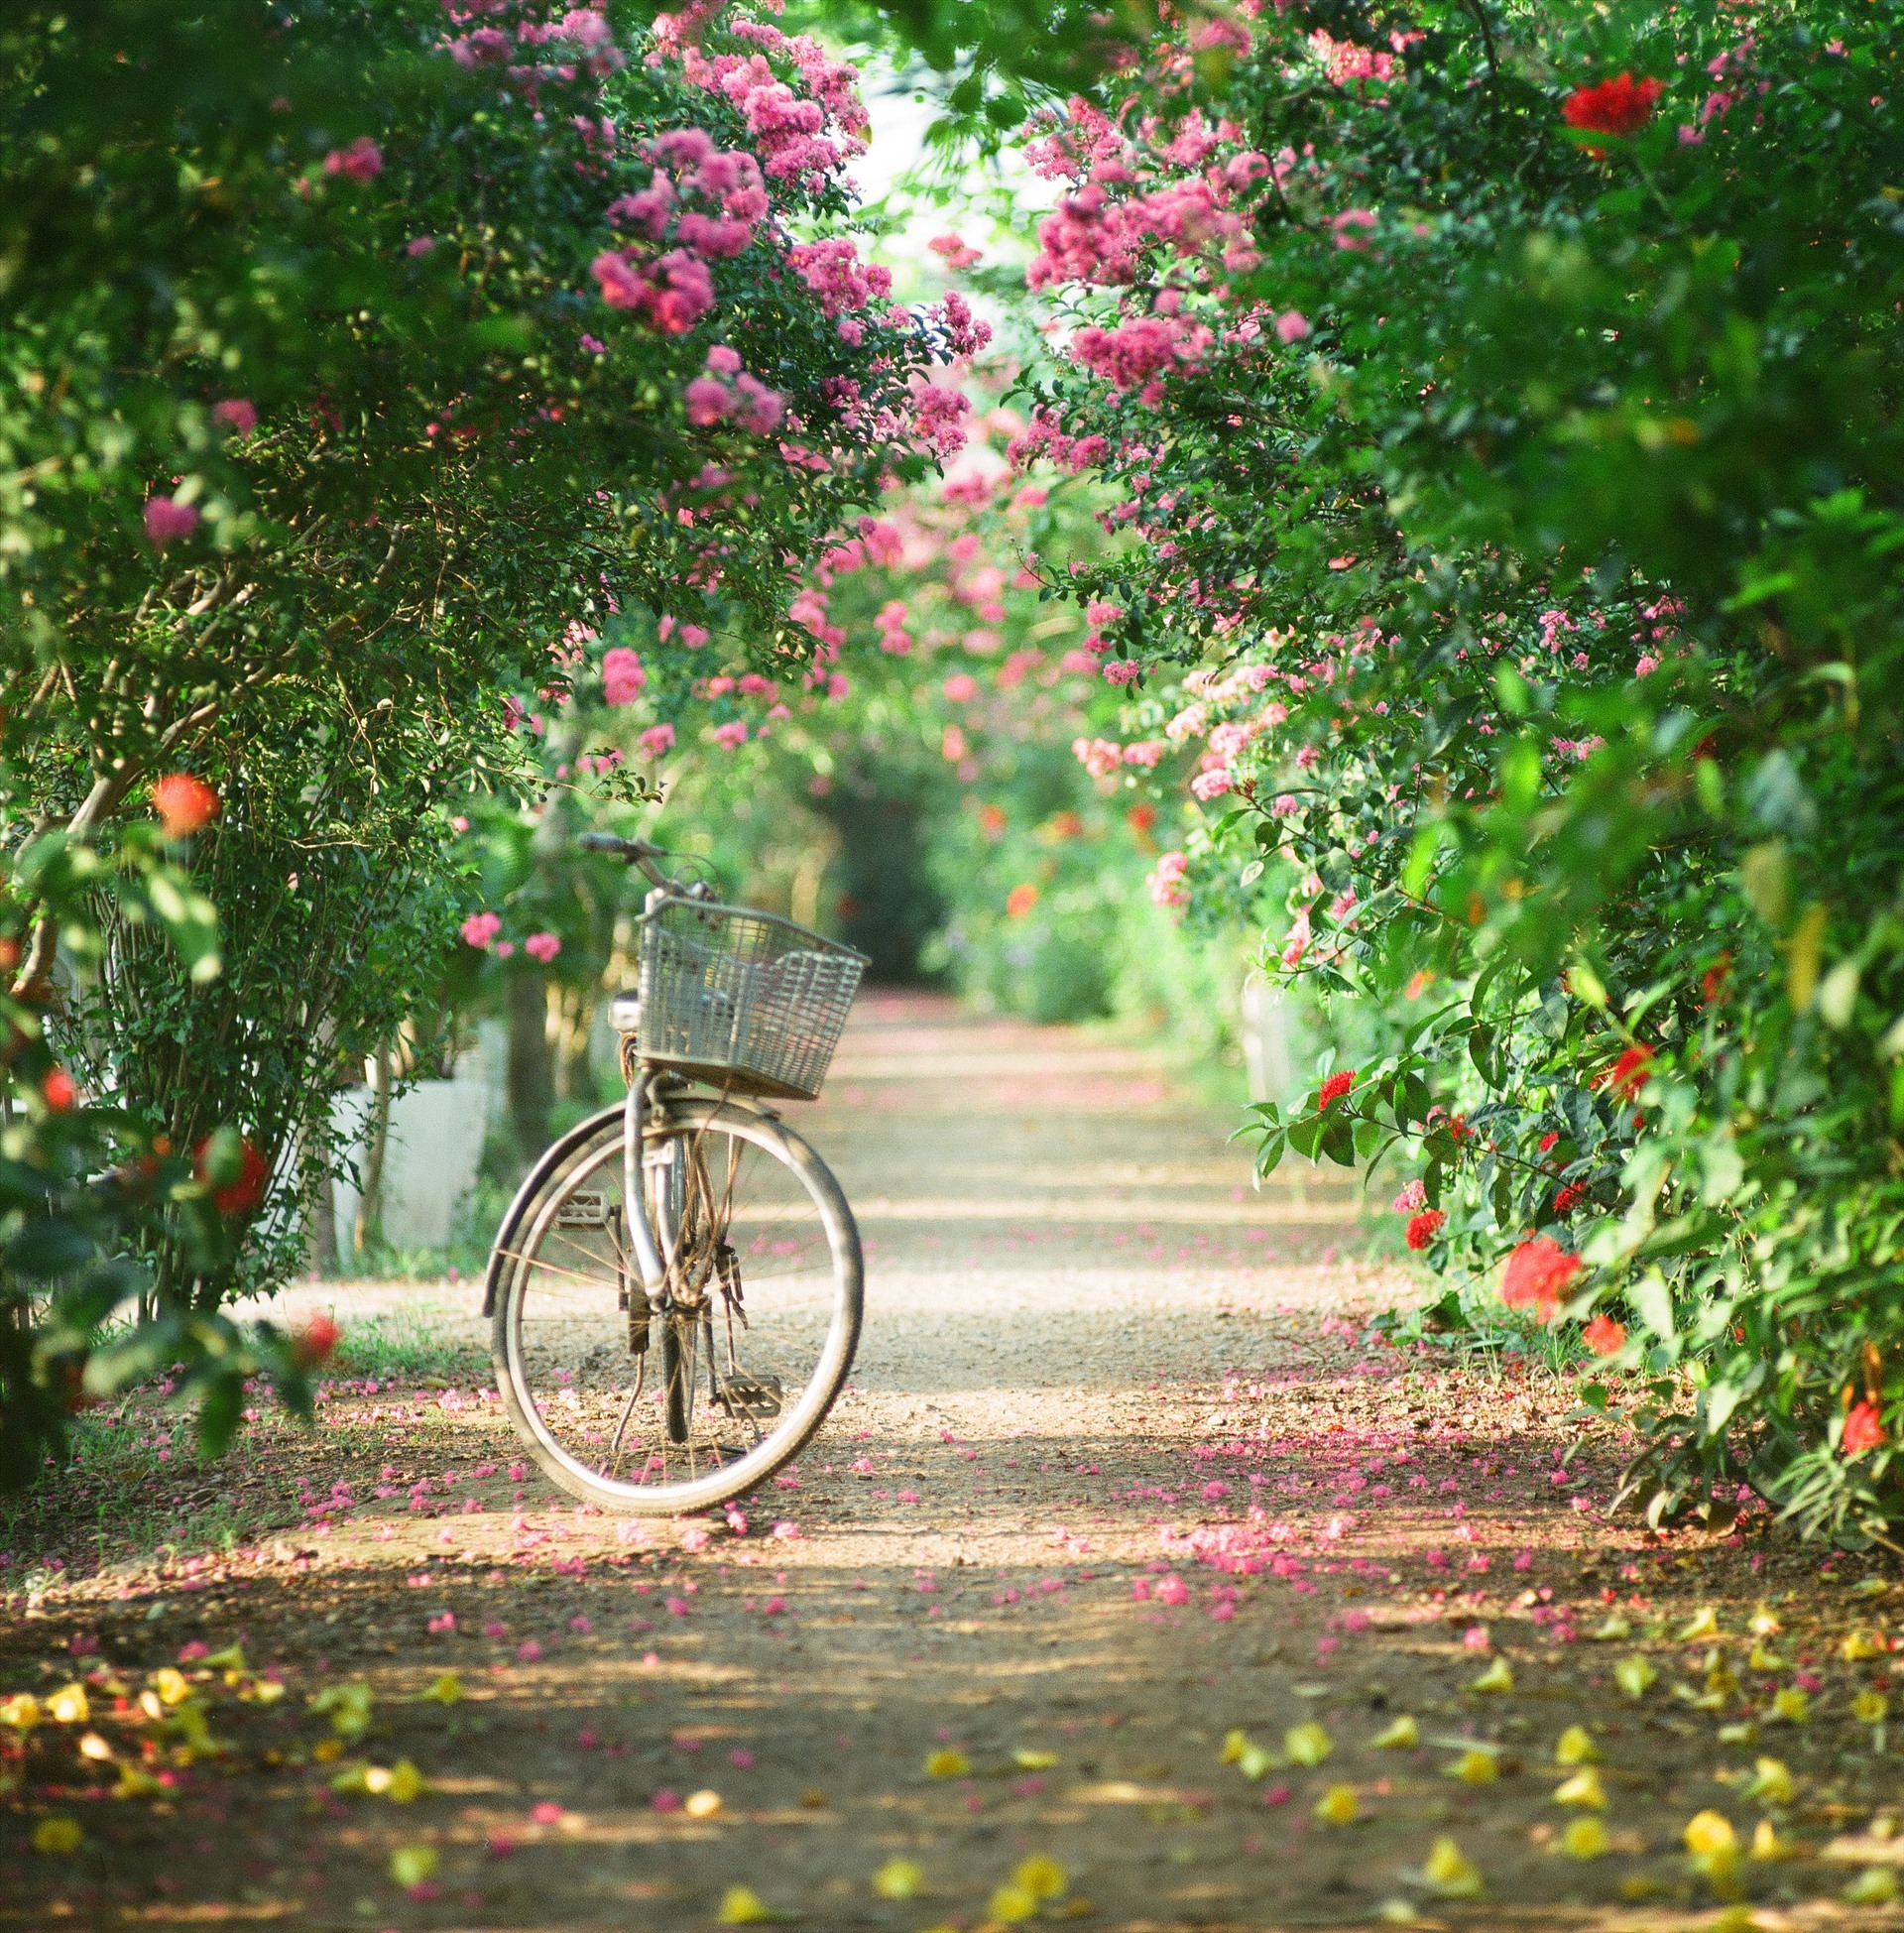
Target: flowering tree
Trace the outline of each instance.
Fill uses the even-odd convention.
[[[1385,1016],[1391,1050],[1262,1120],[1263,1157],[1417,1155],[1420,1186],[1401,1197],[1411,1245],[1458,1272],[1510,1254],[1509,1298],[1584,1332],[1614,1365],[1656,1374],[1635,1400],[1651,1445],[1634,1478],[1654,1511],[1707,1504],[1711,1478],[1740,1468],[1805,1522],[1885,1534],[1896,1505],[1890,1446],[1904,1402],[1895,1143],[1904,1105],[1897,739],[1904,620],[1894,391],[1904,260],[1885,80],[1900,57],[1896,21],[1859,7],[1799,4],[1740,29],[1732,16],[1423,5],[1396,11],[1294,6],[1196,26],[1145,67],[1049,118],[1031,158],[1066,186],[1027,279],[1067,328],[1023,456],[1098,469],[1120,487],[1107,522],[1145,541],[1075,582],[1111,619],[1105,674],[1133,692],[1118,758],[1160,738],[1198,748],[1203,826],[1156,874],[1161,897],[1222,900],[1260,858],[1287,855],[1298,879],[1269,963]]]
[[[267,1179],[243,1207],[252,1240],[210,1252],[160,1230],[149,1252],[159,1303],[212,1308],[239,1271],[269,1281],[297,1247],[291,1148],[320,1132],[335,1068],[379,1042],[416,1004],[454,930],[447,799],[480,774],[505,785],[526,776],[504,696],[615,673],[589,656],[603,620],[645,598],[773,662],[804,649],[785,613],[787,569],[887,475],[919,470],[954,405],[921,375],[927,338],[837,229],[847,206],[838,172],[865,129],[848,71],[809,42],[749,19],[629,32],[595,9],[506,5],[287,11],[217,0],[180,21],[134,4],[15,10],[0,37],[0,256],[10,280],[0,462],[0,836],[22,932],[11,987],[90,1094],[180,1149],[229,1123]],[[207,946],[190,963],[124,900],[101,902],[96,959],[69,950],[61,907],[41,889],[53,856],[111,866],[129,831],[191,780],[211,801],[178,856],[222,911],[222,972]]]

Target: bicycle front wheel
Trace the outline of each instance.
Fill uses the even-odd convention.
[[[511,1417],[542,1470],[562,1488],[611,1511],[667,1516],[706,1509],[748,1492],[794,1458],[823,1420],[850,1369],[862,1320],[863,1265],[857,1227],[837,1183],[812,1149],[782,1122],[710,1099],[675,1101],[647,1124],[642,1167],[649,1217],[669,1263],[666,1308],[651,1314],[627,1230],[621,1110],[606,1114],[561,1145],[500,1230],[492,1269],[496,1287],[492,1342],[498,1383]]]

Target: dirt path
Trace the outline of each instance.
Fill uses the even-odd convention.
[[[572,1510],[525,1470],[477,1378],[471,1290],[302,1289],[368,1333],[397,1308],[433,1326],[432,1359],[333,1385],[314,1440],[265,1418],[218,1474],[177,1489],[148,1410],[128,1415],[128,1447],[12,1555],[0,1695],[86,1683],[87,1718],[43,1722],[11,1759],[0,1918],[17,1925],[238,1921],[319,1928],[687,1928],[774,1914],[818,1927],[976,1928],[1037,1915],[1132,1933],[1408,1923],[1524,1928],[1889,1926],[1898,1761],[1850,1700],[1882,1693],[1901,1595],[1873,1565],[1774,1544],[1749,1514],[1729,1534],[1659,1537],[1602,1515],[1619,1446],[1605,1428],[1578,1453],[1564,1386],[1437,1351],[1398,1355],[1366,1329],[1397,1284],[1347,1260],[1356,1196],[1342,1178],[1286,1172],[1257,1196],[1224,1118],[1175,1095],[1152,1056],[1060,1030],[970,1021],[932,1000],[864,1001],[824,1104],[801,1123],[840,1171],[869,1239],[869,1323],[851,1391],[792,1479],[748,1502],[749,1530],[641,1528]],[[212,1491],[229,1526],[220,1549],[194,1517],[166,1559],[83,1570],[81,1524],[110,1552],[112,1523],[147,1508],[200,1509]],[[1598,1769],[1557,1804],[1556,1741],[1577,1726]],[[1705,1872],[1689,1866],[1685,1827],[1706,1812],[1707,1824]],[[1761,1819],[1785,1859],[1746,1858]]]

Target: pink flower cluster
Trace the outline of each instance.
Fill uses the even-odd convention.
[[[639,657],[634,651],[624,647],[617,647],[605,653],[602,664],[603,695],[607,705],[618,707],[632,703],[640,696],[646,685],[647,675]]]
[[[605,302],[612,307],[645,315],[654,326],[667,333],[686,333],[714,306],[715,299],[711,277],[705,263],[679,248],[647,265],[634,262],[631,251],[604,251],[590,264]]]
[[[735,36],[791,58],[808,92],[805,98],[776,74],[764,54],[706,56],[696,47],[681,49],[682,71],[689,82],[721,95],[738,108],[764,159],[767,176],[779,181],[814,181],[830,174],[864,147],[865,111],[857,96],[852,69],[833,60],[807,37],[788,37],[767,23],[741,22],[734,27]],[[824,134],[830,119],[842,131],[834,138]],[[668,36],[660,36],[661,48],[668,47]]]
[[[1386,80],[1392,77],[1394,69],[1394,55],[1351,42],[1335,40],[1324,30],[1318,28],[1309,35],[1309,44],[1331,82],[1341,88],[1353,80],[1370,78]]]
[[[904,601],[893,599],[883,606],[876,619],[880,648],[891,656],[908,656],[914,643],[905,628],[909,613]]]
[[[1145,882],[1153,905],[1166,907],[1180,906],[1188,903],[1189,894],[1184,879],[1189,864],[1187,855],[1180,851],[1171,851],[1160,855],[1155,868]]]
[[[915,411],[914,428],[921,441],[942,457],[956,454],[964,445],[967,436],[966,422],[971,407],[967,398],[958,391],[944,388],[915,375],[910,383]]]
[[[190,538],[197,530],[201,516],[195,506],[165,497],[155,496],[148,500],[144,508],[144,523],[148,541],[156,547],[162,548],[172,542]]]
[[[855,242],[841,236],[791,246],[787,259],[806,287],[818,297],[825,314],[836,317],[849,310],[864,308],[891,296],[892,274],[878,265],[862,263]]]
[[[1153,408],[1162,397],[1161,379],[1165,374],[1201,369],[1215,342],[1211,328],[1177,314],[1154,314],[1130,318],[1109,330],[1093,325],[1078,330],[1071,343],[1074,358],[1121,392],[1138,388],[1141,400]]]
[[[738,353],[723,345],[715,345],[708,352],[705,374],[689,382],[682,394],[690,423],[702,428],[730,419],[749,433],[767,434],[779,425],[784,414],[784,397],[745,371]],[[732,378],[732,388],[723,379]]]
[[[975,317],[964,297],[954,290],[948,293],[941,302],[927,312],[938,324],[949,352],[954,357],[969,357],[979,352],[991,342],[993,332],[990,324]]]
[[[378,144],[369,137],[360,137],[345,147],[331,150],[326,156],[323,164],[324,172],[331,176],[341,175],[359,182],[374,180],[383,171],[384,159]]]

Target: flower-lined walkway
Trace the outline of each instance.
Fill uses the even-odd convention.
[[[119,1469],[176,1494],[183,1536],[158,1558],[117,1559],[104,1496],[15,1518],[0,1684],[13,1732],[0,1919],[31,1926],[232,1919],[318,1927],[676,1928],[785,1916],[809,1925],[968,1929],[1064,1918],[1103,1928],[1874,1926],[1897,1923],[1887,1664],[1902,1598],[1881,1565],[1775,1542],[1748,1504],[1723,1528],[1656,1536],[1602,1514],[1619,1458],[1613,1427],[1574,1423],[1564,1386],[1480,1358],[1390,1349],[1367,1321],[1402,1284],[1350,1261],[1356,1194],[1343,1173],[1285,1170],[1257,1196],[1222,1114],[1185,1101],[1151,1057],[1070,1032],[963,1020],[942,1002],[876,995],[865,1002],[811,1133],[848,1182],[872,1253],[868,1330],[852,1392],[792,1479],[747,1503],[747,1524],[641,1528],[576,1511],[529,1474],[477,1378],[469,1289],[304,1291],[361,1331],[391,1307],[423,1304],[439,1355],[332,1384],[314,1442],[265,1417],[223,1468],[179,1482],[154,1448],[165,1419],[135,1412]]]

